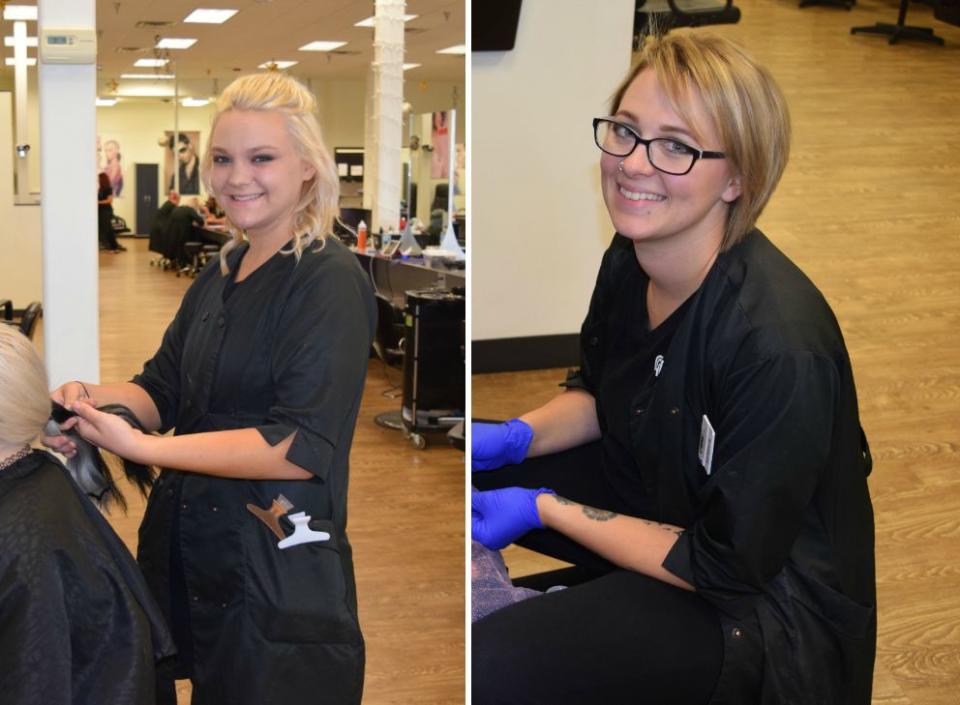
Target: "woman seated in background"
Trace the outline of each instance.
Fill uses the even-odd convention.
[[[89,500],[83,496],[57,460],[45,452],[31,449],[29,444],[40,435],[51,409],[44,366],[29,341],[12,327],[0,326],[0,655],[0,700],[7,705],[73,705],[77,704],[118,705],[153,703],[155,694],[155,661],[173,654],[172,644],[159,612],[129,552]]]
[[[514,542],[576,564],[582,579],[566,589],[510,605],[473,624],[473,703],[728,703],[870,705],[876,634],[873,514],[866,481],[872,463],[862,430],[850,361],[835,317],[817,287],[754,226],[783,172],[789,149],[789,121],[785,100],[771,76],[731,42],[708,34],[676,32],[648,40],[605,116],[594,120],[603,195],[616,235],[605,254],[581,335],[581,370],[566,383],[567,390],[545,405],[501,425],[474,425],[472,436],[474,470],[473,508],[473,537],[492,549]]]

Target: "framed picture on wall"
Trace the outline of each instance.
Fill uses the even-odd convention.
[[[179,194],[184,195],[200,195],[199,163],[200,143],[200,131],[180,131],[175,142],[175,133],[167,130],[159,142],[164,151],[164,182],[167,186],[167,190],[175,189],[174,174],[174,164],[179,170]]]

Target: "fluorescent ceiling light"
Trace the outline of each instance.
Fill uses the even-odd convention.
[[[332,51],[347,44],[347,41],[315,41],[299,47],[299,51]]]
[[[164,66],[170,61],[167,59],[138,59],[134,64],[135,67],[146,68],[155,68]]]
[[[123,97],[174,97],[174,92],[173,87],[159,86],[149,87],[151,86],[125,86],[121,85],[115,92],[116,95]]]
[[[3,11],[3,20],[28,20],[37,21],[37,6],[15,5],[7,5]]]
[[[403,64],[403,66],[404,71],[416,68],[421,66],[423,64],[417,63],[407,63]]]
[[[5,65],[10,66],[16,66],[17,62],[15,58],[9,57],[5,59]],[[37,63],[37,58],[28,58],[24,61],[26,66],[35,66]]]
[[[354,26],[361,27],[375,27],[375,15],[367,18],[356,23]],[[419,15],[409,14],[411,15],[403,14],[403,21],[408,22],[417,17]]]
[[[24,37],[25,45],[27,47],[38,47],[38,37]],[[10,47],[15,46],[16,37],[11,36],[5,36],[4,39],[4,46]]]
[[[173,80],[175,76],[171,74],[159,74],[137,73],[124,73],[120,75],[120,79],[141,80]]]
[[[210,101],[206,98],[195,98],[190,97],[182,99],[181,104],[184,107],[202,107],[207,105]]]
[[[163,38],[156,44],[155,48],[160,49],[187,49],[197,42],[197,39],[193,38]]]
[[[101,107],[109,107],[114,106],[118,102],[116,98],[99,98],[99,96],[96,100],[96,106]]]
[[[182,22],[189,23],[197,23],[220,24],[225,22],[239,11],[235,9],[207,9],[201,8],[195,10],[186,17]]]
[[[466,51],[466,48],[464,44],[460,44],[436,51],[436,53],[441,54],[465,55]]]
[[[269,61],[258,65],[258,69],[264,69],[269,70],[273,69],[284,70],[299,63],[298,61],[282,60],[277,60],[275,61]]]

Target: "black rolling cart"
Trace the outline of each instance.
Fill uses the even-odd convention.
[[[462,292],[452,290],[423,289],[406,292],[407,304],[404,313],[404,341],[403,389],[401,417],[405,433],[416,449],[426,447],[426,432],[447,432],[464,419],[465,395],[465,298]]]

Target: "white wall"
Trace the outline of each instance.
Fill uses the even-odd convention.
[[[599,184],[599,154],[591,135],[591,118],[606,114],[608,99],[629,67],[634,0],[587,2],[580,0],[526,0],[522,5],[515,49],[508,52],[475,52],[472,56],[472,153],[468,243],[471,256],[472,338],[482,340],[577,332],[585,314],[602,253],[614,232],[602,203]]]
[[[42,301],[40,207],[36,205],[14,205],[13,180],[14,169],[13,130],[13,101],[11,92],[0,92],[0,145],[5,146],[0,151],[0,299],[11,299],[17,308],[23,308],[32,301]]]
[[[113,139],[119,142],[124,176],[124,186],[121,196],[114,200],[114,212],[125,219],[131,229],[135,228],[135,163],[156,163],[159,168],[161,182],[163,169],[163,149],[156,143],[165,131],[173,131],[173,103],[159,100],[133,99],[119,102],[114,107],[97,107],[97,129],[102,141]],[[365,81],[348,81],[312,82],[311,86],[317,98],[320,121],[325,142],[331,150],[337,147],[362,147],[364,142],[364,111]],[[413,106],[414,112],[427,112],[453,108],[454,92],[463,100],[464,83],[432,82],[425,84],[408,80],[405,84],[405,97]],[[212,104],[199,108],[180,108],[178,121],[180,131],[200,131],[200,150],[206,148],[214,108]],[[458,113],[457,135],[464,135],[462,104]],[[157,205],[165,200],[164,184],[160,182]],[[91,200],[95,194],[95,180],[91,177],[90,184]]]

